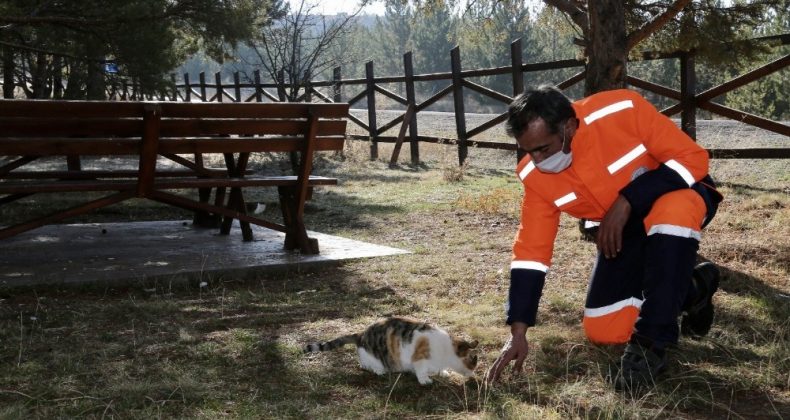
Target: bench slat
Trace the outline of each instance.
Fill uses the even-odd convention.
[[[0,100],[0,116],[13,117],[30,117],[35,116],[43,118],[71,117],[78,118],[99,118],[103,117],[120,118],[142,117],[144,106],[153,104],[160,106],[164,118],[176,117],[181,118],[252,118],[264,116],[268,118],[307,118],[311,113],[320,118],[347,118],[349,104],[313,104],[291,103],[199,103],[84,101],[40,100]]]
[[[163,118],[170,118],[253,118],[257,117],[276,118],[307,118],[311,113],[320,118],[346,118],[348,114],[349,104],[314,104],[292,103],[192,103],[188,104],[180,103],[166,102],[161,104]]]
[[[30,118],[0,118],[0,127],[2,127],[4,137],[62,137],[64,133],[76,136],[100,137],[104,136],[125,137],[140,137],[143,129],[143,119],[100,119]],[[285,119],[219,119],[213,118],[193,119],[162,119],[161,124],[160,137],[179,137],[202,136],[208,133],[220,135],[242,134],[249,135],[302,135],[307,132],[308,124],[307,120]],[[323,120],[318,122],[318,136],[345,135],[346,120]]]
[[[108,178],[136,178],[139,174],[139,170],[98,170],[58,171],[13,171],[3,176],[4,179],[57,179],[84,180]],[[194,171],[188,170],[157,170],[155,174],[158,177],[170,178],[175,177],[185,177],[206,176],[214,178],[227,176],[226,169],[206,168],[204,172],[199,174]]]
[[[0,194],[50,193],[55,192],[87,192],[110,191],[124,191],[135,190],[137,186],[137,180],[63,180],[59,181],[18,181],[0,182]],[[297,182],[297,176],[254,176],[241,178],[211,178],[189,179],[166,179],[158,178],[153,181],[153,189],[184,189],[222,187],[260,187],[283,186],[295,186]],[[338,179],[319,176],[310,176],[308,186],[316,186],[337,185]]]
[[[164,138],[160,139],[159,149],[160,153],[174,153],[178,154],[203,153],[282,152],[299,151],[303,150],[304,139],[298,138],[286,138],[267,138],[263,139],[245,138],[190,138],[182,139]],[[344,142],[344,137],[324,137],[315,139],[315,149],[321,151],[327,151],[342,150]]]
[[[141,140],[132,138],[89,138],[0,138],[0,155],[22,156],[26,155],[41,156],[64,155],[136,155],[140,153]],[[159,143],[159,153],[189,154],[198,153],[281,152],[299,151],[303,149],[304,137],[269,137],[265,138],[233,137],[183,138],[160,138]],[[344,137],[321,137],[316,139],[316,149],[326,151],[343,150]]]
[[[123,118],[142,118],[144,103],[140,102],[81,101],[41,100],[0,100],[0,116],[15,117],[40,117],[44,118],[63,117],[71,117],[94,118],[102,117]]]

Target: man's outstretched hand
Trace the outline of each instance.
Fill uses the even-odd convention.
[[[526,336],[527,325],[520,323],[514,323],[511,329],[511,338],[506,342],[501,351],[500,355],[489,370],[486,376],[486,382],[491,383],[498,381],[502,372],[511,361],[515,360],[513,368],[513,373],[520,373],[522,369],[524,361],[528,353],[528,342]]]

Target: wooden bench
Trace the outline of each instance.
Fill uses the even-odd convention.
[[[110,193],[100,198],[88,199],[76,206],[0,229],[0,240],[20,233],[133,198],[145,198],[196,212],[195,222],[201,224],[221,218],[220,233],[228,234],[234,219],[239,220],[244,241],[253,241],[251,223],[285,233],[285,247],[310,254],[319,253],[317,241],[307,236],[304,220],[304,206],[315,186],[337,184],[337,179],[311,175],[314,152],[342,150],[349,104],[118,102],[0,100],[0,206],[34,194],[101,192]],[[298,167],[294,176],[255,176],[247,167],[252,153],[298,152]],[[244,189],[253,187],[278,187],[283,221],[266,220],[246,210]],[[134,169],[87,169],[82,167],[85,156],[130,157],[137,163]],[[53,170],[35,165],[42,157],[61,157],[67,162],[64,168]],[[225,167],[209,168],[204,165],[204,154],[221,154]],[[175,164],[176,169],[156,167],[162,157]],[[195,189],[199,192],[196,199],[174,191]],[[214,202],[209,198],[213,188],[215,192]]]

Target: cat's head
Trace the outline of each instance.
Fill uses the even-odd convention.
[[[461,360],[463,364],[469,371],[473,371],[477,365],[478,359],[477,351],[475,350],[478,345],[478,341],[476,340],[470,342],[465,340],[457,339],[453,339],[453,346],[456,354]]]

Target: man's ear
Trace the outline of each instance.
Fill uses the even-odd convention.
[[[568,140],[568,144],[569,146],[577,130],[579,123],[578,119],[572,117],[567,120],[566,121],[563,128],[564,134]]]

